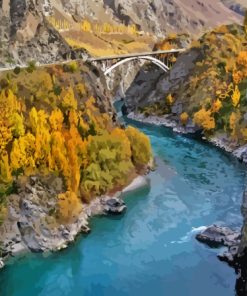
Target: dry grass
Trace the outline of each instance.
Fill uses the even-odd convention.
[[[137,52],[149,51],[153,49],[155,42],[153,38],[148,36],[141,36],[116,33],[108,34],[97,34],[89,32],[75,31],[71,31],[69,32],[63,32],[62,34],[68,44],[74,48],[83,48],[87,50],[91,55],[96,57],[108,55],[121,54]]]

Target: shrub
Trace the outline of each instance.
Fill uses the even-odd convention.
[[[211,111],[204,108],[198,111],[198,112],[194,114],[194,120],[195,124],[201,127],[206,131],[207,131],[211,130],[215,128],[215,121],[214,117],[212,117]]]
[[[63,68],[65,72],[76,73],[74,72],[78,71],[79,67],[76,61],[73,61],[69,63],[64,65]]]
[[[126,133],[130,142],[132,154],[132,157],[134,164],[144,166],[142,165],[147,165],[150,160],[152,156],[152,153],[150,141],[148,137],[144,134],[137,130],[136,128],[130,126],[126,129]]]
[[[21,68],[18,66],[13,69],[15,70],[13,70],[16,75],[17,75],[21,72]]]
[[[183,126],[186,126],[188,122],[189,118],[189,116],[186,112],[182,112],[184,113],[180,114],[180,121]]]
[[[59,220],[66,223],[69,222],[74,218],[76,218],[81,211],[82,209],[82,204],[80,200],[75,193],[68,191],[67,192],[59,194],[58,197],[58,212],[57,210],[58,218]]]
[[[29,61],[28,64],[27,71],[28,73],[32,73],[36,68],[36,62],[34,61]]]

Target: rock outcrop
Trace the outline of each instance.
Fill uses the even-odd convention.
[[[218,254],[218,258],[222,261],[226,262],[235,269],[237,274],[236,287],[236,295],[241,296],[247,296],[247,232],[247,191],[245,191],[243,195],[242,211],[243,219],[243,226],[240,233],[239,231],[234,231],[227,227],[222,227],[214,225],[210,226],[205,230],[203,232],[196,235],[196,239],[201,242],[206,244],[210,247],[227,247],[226,250]]]
[[[28,251],[37,252],[57,251],[66,247],[69,243],[73,242],[76,236],[80,233],[90,233],[88,222],[89,217],[100,214],[109,214],[118,215],[126,212],[126,206],[120,196],[113,197],[107,196],[95,199],[89,204],[84,204],[82,212],[78,217],[74,217],[69,223],[63,224],[56,219],[57,201],[57,195],[64,190],[63,185],[63,181],[58,177],[45,177],[35,176],[30,178],[21,184],[18,184],[18,192],[9,196],[8,201],[8,215],[4,222],[0,227],[1,252],[4,257],[8,255],[16,256]]]
[[[215,225],[214,225],[207,227],[203,232],[196,234],[196,239],[201,242],[206,244],[211,247],[215,248],[224,246],[227,247],[238,246],[240,243],[241,236],[240,231],[234,231],[231,229],[227,227],[222,227]]]
[[[43,64],[52,63],[78,57],[83,55],[83,51],[79,52],[74,52],[60,35],[47,21],[43,13],[43,7],[39,1],[29,0],[22,1],[16,0],[12,1],[8,0],[3,0],[0,4],[0,66],[2,66],[16,64],[25,64],[30,61],[34,61]]]

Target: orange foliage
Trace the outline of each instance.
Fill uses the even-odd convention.
[[[213,103],[211,109],[212,113],[218,113],[222,107],[222,102],[218,99],[216,99]]]
[[[166,97],[166,103],[170,106],[172,106],[175,100],[173,96],[170,94]]]
[[[236,84],[235,89],[232,96],[232,103],[234,107],[237,107],[239,104],[241,95],[239,89],[237,85]]]
[[[184,111],[181,115],[180,113],[180,121],[182,124],[182,125],[186,126],[186,124],[187,124],[189,119],[189,115],[185,112]]]
[[[213,118],[210,110],[207,111],[205,108],[202,108],[202,109],[195,113],[194,116],[194,121],[196,125],[200,126],[206,131],[207,131],[211,130],[215,128],[215,121],[214,116]]]
[[[234,136],[235,138],[237,130],[237,126],[239,122],[240,118],[240,114],[235,112],[232,112],[229,119],[229,126],[231,130],[231,134],[233,138]]]
[[[82,210],[82,204],[77,195],[73,192],[68,191],[64,193],[58,195],[58,217],[61,222],[65,222],[65,223],[69,222],[75,218],[79,216],[78,215]]]

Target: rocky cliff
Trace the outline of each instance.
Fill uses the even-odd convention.
[[[23,1],[15,0],[2,0],[0,3],[0,36],[1,40],[0,49],[1,64],[24,63],[33,60],[43,63],[50,63],[57,61],[75,57],[81,55],[71,50],[70,46],[66,42],[47,20],[47,17],[55,15],[58,21],[67,21],[74,26],[76,24],[80,24],[83,19],[88,19],[93,22],[131,25],[135,24],[140,31],[144,31],[156,37],[162,37],[171,32],[188,32],[192,34],[197,34],[220,23],[241,22],[241,16],[217,0],[212,7],[210,0],[201,2],[196,0],[176,1],[161,0],[149,1],[98,0],[74,1],[52,0],[40,0],[42,1],[28,0]]]
[[[60,35],[46,20],[43,13],[43,8],[40,2],[32,0],[18,1],[3,0],[0,4],[0,65],[22,64],[30,61],[34,61],[42,63],[52,63],[56,61],[66,60],[77,55],[76,54],[63,39]]]

